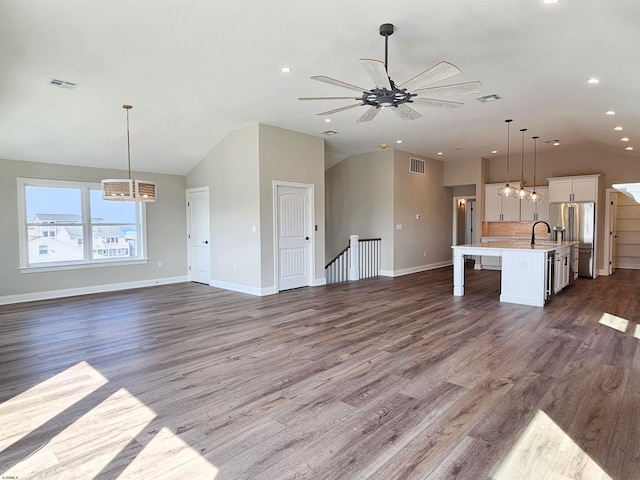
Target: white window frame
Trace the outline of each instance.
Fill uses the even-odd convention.
[[[136,225],[138,238],[137,243],[138,255],[134,257],[115,257],[118,259],[92,259],[92,229],[90,203],[90,190],[101,190],[101,184],[97,182],[87,182],[24,178],[17,178],[19,235],[20,272],[25,273],[101,267],[119,265],[148,264],[147,248],[146,204],[142,202],[136,202]],[[25,191],[27,186],[48,187],[76,188],[81,190],[81,212],[82,222],[76,225],[83,227],[82,245],[83,249],[83,259],[74,261],[38,263],[29,264],[28,224],[26,198]]]

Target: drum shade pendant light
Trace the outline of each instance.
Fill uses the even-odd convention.
[[[525,133],[527,128],[519,130],[522,132],[521,167],[521,185],[517,192],[516,197],[522,200],[529,200],[531,193],[528,189],[525,188],[524,173],[524,169],[525,157],[524,153],[525,147]]]
[[[507,123],[507,128],[508,132],[507,139],[507,148],[506,171],[506,182],[503,186],[498,188],[497,193],[499,196],[508,197],[512,197],[517,193],[517,189],[509,184],[509,177],[510,155],[510,123],[514,120],[508,119],[504,121]]]
[[[128,179],[106,179],[101,182],[102,187],[103,199],[107,200],[120,201],[151,202],[155,201],[157,197],[157,188],[155,183],[144,180],[135,180],[131,178],[131,162],[130,143],[129,120],[129,110],[133,108],[131,105],[122,105],[126,111],[127,119],[127,138],[128,160]]]
[[[532,191],[528,200],[533,203],[541,201],[544,196],[536,191],[536,178],[537,156],[537,142],[538,136],[531,137],[534,141],[534,157],[533,180],[533,186]]]

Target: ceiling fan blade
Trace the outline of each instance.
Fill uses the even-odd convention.
[[[428,94],[429,96],[448,95],[471,94],[479,93],[481,91],[482,85],[480,81],[473,81],[464,83],[445,85],[441,86],[418,89],[411,91],[419,95]]]
[[[422,115],[405,104],[402,104],[397,107],[392,107],[392,109],[398,116],[404,120],[414,120],[420,118]]]
[[[357,86],[328,77],[324,76],[312,76],[311,78],[318,81],[345,88],[356,91],[362,94],[364,92],[368,91],[368,90]]]
[[[374,119],[381,109],[382,108],[372,107],[366,111],[357,121],[357,123],[370,121]]]
[[[361,103],[356,103],[358,104],[354,104],[324,112],[319,113],[317,114],[318,116],[323,115],[328,115],[346,110],[364,105]]]
[[[360,100],[359,98],[355,97],[299,97],[298,100]]]
[[[388,74],[385,65],[382,61],[371,59],[363,58],[359,60],[373,81],[376,87],[381,88],[385,88],[391,90],[391,86]]]
[[[413,90],[426,87],[432,84],[462,72],[456,66],[446,61],[442,61],[425,71],[407,81],[400,86],[400,88],[405,88],[410,91]]]
[[[455,102],[442,100],[432,99],[427,98],[413,97],[411,102],[416,105],[436,107],[451,108],[458,108],[463,106],[463,103],[459,102]]]

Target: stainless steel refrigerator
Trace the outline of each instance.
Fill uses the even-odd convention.
[[[592,278],[594,274],[594,251],[595,229],[595,202],[570,202],[568,203],[553,203],[549,205],[550,211],[550,222],[551,227],[558,226],[565,228],[564,240],[579,241],[579,253],[578,272],[579,276]]]

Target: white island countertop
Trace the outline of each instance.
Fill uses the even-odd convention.
[[[452,246],[454,259],[454,296],[464,296],[464,255],[498,256],[502,258],[501,287],[500,301],[535,306],[544,306],[553,288],[550,263],[551,252],[578,244],[576,241],[568,241],[558,242],[542,239],[537,240],[533,246],[528,238],[520,240],[501,240],[470,244]]]

